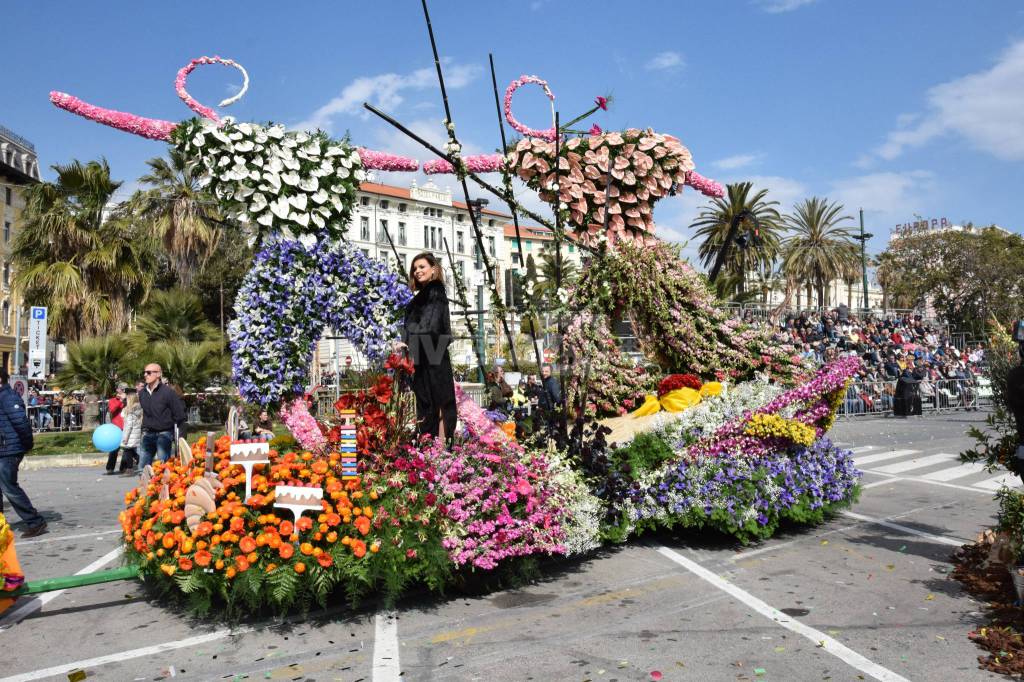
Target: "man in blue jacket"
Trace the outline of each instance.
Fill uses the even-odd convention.
[[[33,506],[27,495],[18,482],[18,470],[23,457],[34,446],[31,425],[26,414],[26,408],[21,398],[9,384],[10,375],[6,368],[0,366],[0,514],[3,510],[3,498],[6,497],[27,527],[22,534],[23,538],[34,537],[47,531],[47,523]]]

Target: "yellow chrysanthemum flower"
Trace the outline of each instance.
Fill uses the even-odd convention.
[[[810,446],[814,441],[816,433],[814,428],[795,420],[787,419],[774,414],[758,414],[751,417],[744,429],[746,435],[765,438],[782,438],[799,445]]]

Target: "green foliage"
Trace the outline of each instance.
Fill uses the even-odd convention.
[[[1001,465],[1015,471],[1019,465],[1015,456],[1018,440],[1015,418],[1007,403],[1005,392],[1009,371],[1019,363],[1017,345],[1003,326],[993,320],[990,330],[990,345],[985,354],[989,363],[988,374],[992,391],[992,412],[986,416],[984,429],[971,425],[966,434],[975,441],[974,446],[960,454],[961,462],[983,462],[990,473]]]
[[[929,304],[955,329],[982,334],[991,319],[1014,320],[1024,316],[1024,237],[990,227],[979,230],[943,231],[904,236],[893,240],[879,258],[878,278],[894,306],[911,308]]]
[[[83,389],[100,396],[112,396],[117,382],[126,376],[125,369],[131,355],[131,349],[123,335],[110,335],[96,338],[88,338],[68,344],[68,360],[56,378],[63,389]]]
[[[155,248],[128,205],[112,205],[114,196],[121,183],[111,179],[109,165],[104,160],[53,166],[59,176],[55,183],[43,182],[29,188],[23,226],[18,232],[12,247],[14,270],[13,286],[27,304],[48,306],[50,335],[58,339],[76,341],[88,336],[121,333],[128,327],[132,312],[146,297],[153,283]]]
[[[655,470],[665,463],[675,458],[675,452],[664,439],[653,433],[645,432],[636,435],[632,441],[624,447],[613,449],[610,454],[612,460],[624,477],[630,478],[635,480],[646,474]]]
[[[166,291],[154,291],[149,298],[136,321],[133,339],[138,347],[144,347],[154,343],[165,342],[196,343],[220,340],[219,331],[206,319],[199,297],[196,293],[181,289],[174,289]]]
[[[996,530],[1008,534],[1015,558],[1021,558],[1024,553],[1024,492],[1013,490],[1005,486],[997,492],[996,498],[999,504],[999,509],[996,519]]]

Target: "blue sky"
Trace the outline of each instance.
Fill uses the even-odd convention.
[[[432,19],[450,80],[450,97],[458,133],[469,151],[492,151],[499,145],[486,54],[494,52],[500,88],[521,74],[538,74],[549,81],[564,119],[582,112],[599,93],[615,96],[611,110],[592,119],[606,129],[648,126],[681,137],[704,175],[728,182],[751,179],[789,210],[795,201],[818,194],[842,202],[851,216],[863,206],[875,252],[882,249],[890,228],[919,216],[998,225],[1022,231],[1017,191],[1024,181],[1024,6],[1013,1],[740,0],[696,3],[667,0],[661,2],[432,0]],[[106,156],[116,177],[131,182],[164,146],[80,120],[49,105],[47,93],[56,88],[99,105],[175,121],[192,115],[173,93],[174,74],[194,56],[219,54],[245,64],[252,78],[249,94],[225,112],[243,120],[280,121],[290,126],[319,124],[339,136],[348,130],[357,144],[428,159],[430,155],[359,108],[364,99],[377,103],[423,134],[439,141],[443,115],[419,1],[302,2],[283,12],[279,2],[242,3],[88,3],[6,2],[4,98],[0,123],[35,142],[42,165]],[[659,235],[686,241],[689,223],[704,201],[691,192],[658,204]],[[199,101],[213,105],[237,88],[237,72],[209,65],[193,73],[188,88]],[[540,91],[527,86],[516,96],[515,113],[530,126],[547,128],[550,116]]]

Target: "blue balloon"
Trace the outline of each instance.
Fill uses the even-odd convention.
[[[122,440],[122,430],[115,425],[107,423],[102,425],[95,429],[92,436],[92,441],[97,450],[101,452],[111,452],[119,448]]]

